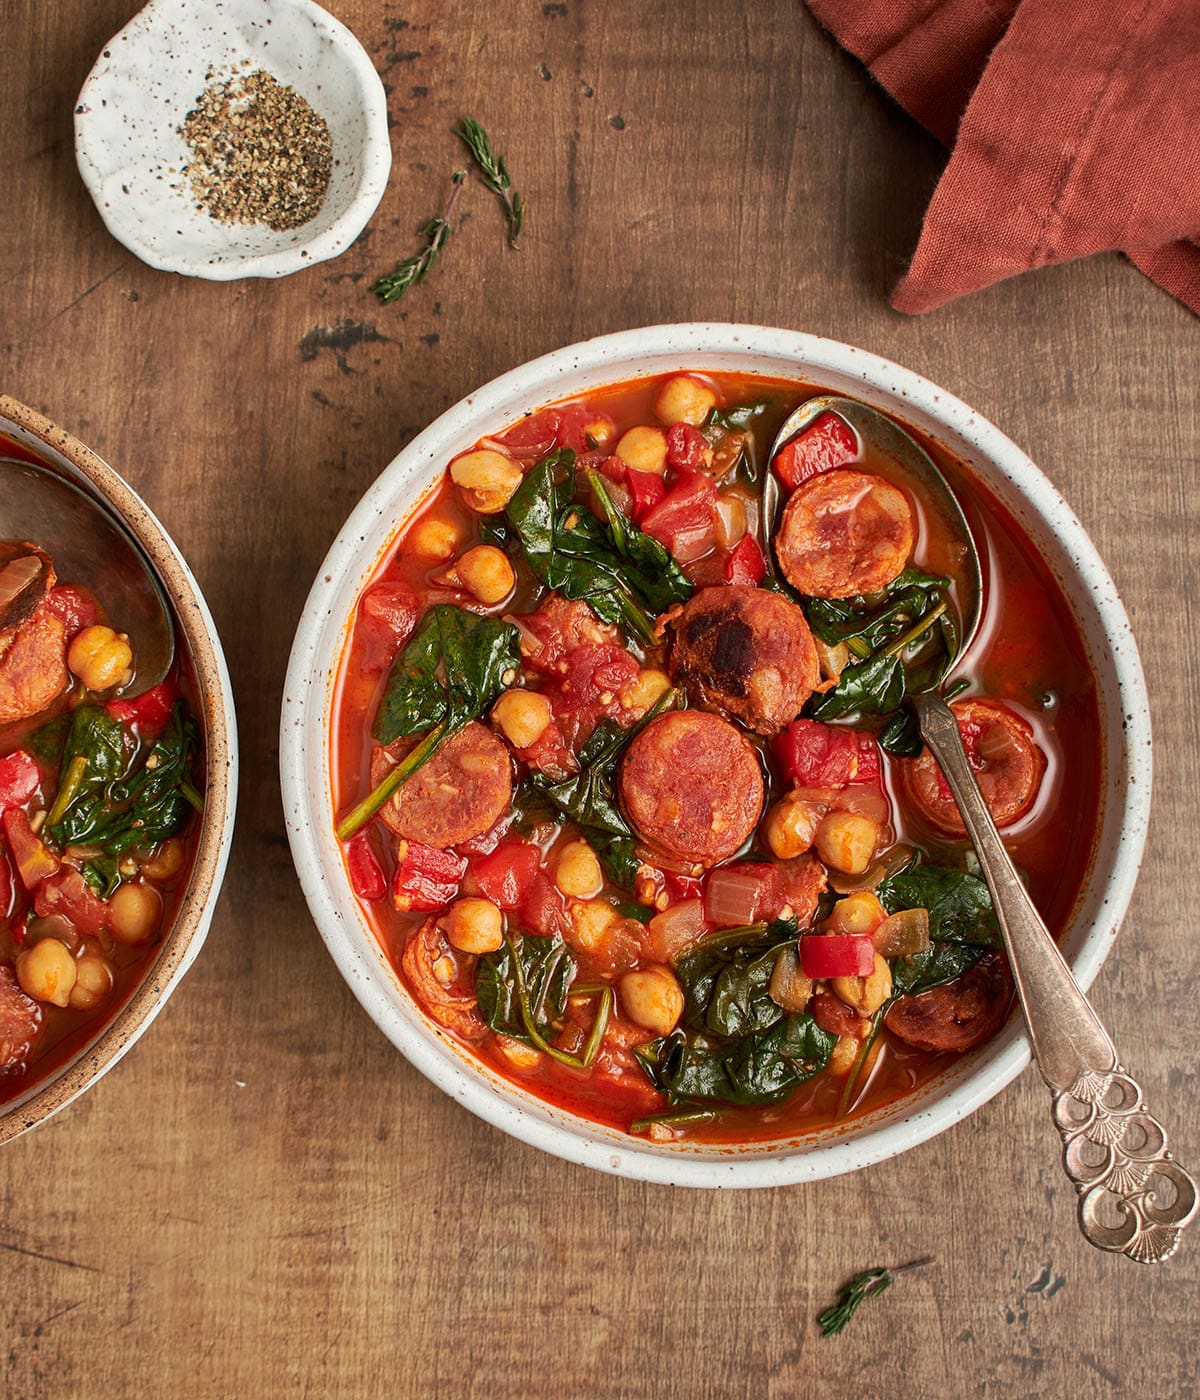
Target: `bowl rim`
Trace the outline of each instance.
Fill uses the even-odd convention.
[[[0,395],[0,436],[7,435],[44,458],[115,511],[149,556],[174,610],[178,630],[194,670],[201,704],[206,756],[206,800],[192,873],[175,919],[137,988],[101,1031],[50,1078],[0,1107],[0,1145],[37,1126],[88,1089],[132,1047],[161,1009],[200,951],[208,933],[229,855],[236,811],[238,753],[232,687],[217,629],[197,581],[167,531],[138,494],[97,453],[37,411],[8,396]]]
[[[575,1163],[634,1179],[700,1187],[763,1187],[818,1179],[872,1164],[926,1141],[969,1115],[999,1092],[1031,1062],[1029,1041],[1017,1016],[1000,1036],[958,1062],[933,1083],[934,1101],[853,1121],[846,1134],[757,1145],[778,1155],[741,1155],[712,1148],[702,1155],[632,1140],[524,1094],[449,1042],[418,1010],[409,1015],[392,997],[399,981],[376,942],[371,957],[356,949],[349,929],[364,922],[352,910],[348,885],[333,893],[321,875],[322,854],[337,853],[328,816],[321,827],[318,795],[309,790],[307,731],[320,734],[324,772],[328,772],[328,708],[334,677],[313,663],[328,644],[339,657],[348,620],[335,611],[332,601],[351,574],[360,584],[377,567],[379,556],[364,562],[362,545],[383,514],[397,516],[391,539],[413,507],[394,508],[390,498],[417,480],[416,503],[448,461],[447,440],[462,435],[464,419],[487,433],[489,425],[601,385],[669,370],[631,368],[655,357],[702,372],[725,355],[776,359],[779,376],[850,378],[891,411],[927,416],[966,442],[1011,484],[1070,555],[1109,648],[1123,741],[1110,756],[1124,777],[1122,817],[1110,863],[1094,899],[1098,912],[1071,961],[1077,983],[1087,991],[1111,947],[1133,891],[1148,827],[1151,771],[1149,712],[1144,679],[1129,619],[1097,550],[1059,492],[1019,447],[973,409],[926,378],[872,353],[805,332],[735,323],[699,322],[651,326],[616,332],[563,347],[501,374],[448,409],[392,459],[354,507],[318,570],[295,633],[281,707],[280,768],[285,820],[297,873],[314,920],[340,972],[370,1017],[414,1066],[477,1116],[526,1143]],[[555,387],[569,374],[590,376],[587,387]]]
[[[89,89],[105,80],[112,65],[111,50],[120,42],[135,38],[157,18],[157,13],[179,0],[150,0],[102,47],[75,100],[74,121],[76,163],[81,177],[109,233],[147,265],[158,270],[215,281],[230,281],[248,277],[275,278],[289,275],[338,256],[355,242],[380,204],[389,180],[392,160],[385,88],[365,49],[347,25],[312,0],[263,0],[267,4],[294,9],[330,38],[355,78],[361,103],[364,135],[357,157],[358,175],[355,190],[341,214],[320,232],[287,247],[256,253],[236,254],[215,248],[210,257],[174,253],[144,236],[141,223],[124,217],[125,206],[106,200],[103,187],[109,169],[101,157],[105,145],[90,119]]]

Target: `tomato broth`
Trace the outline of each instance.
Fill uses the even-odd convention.
[[[762,476],[780,473],[796,514],[840,483],[857,492],[850,526],[876,532],[845,567],[874,568],[893,543],[900,568],[920,575],[912,594],[958,604],[962,552],[932,504],[894,463],[818,441],[801,444],[792,464],[766,458],[783,418],[821,386],[742,375],[681,372],[605,387],[502,426],[449,468],[397,533],[361,598],[337,674],[330,755],[335,809],[350,882],[389,961],[434,1026],[519,1087],[570,1112],[623,1131],[723,1144],[789,1138],[874,1111],[909,1096],[998,1029],[1011,1003],[1011,980],[967,841],[945,829],[925,757],[886,751],[904,710],[829,710],[853,666],[887,664],[859,638],[816,646],[821,676],[794,714],[777,696],[780,675],[759,660],[779,639],[773,623],[755,633],[758,612],[784,606],[798,646],[832,614],[874,618],[910,575],[859,596],[803,597],[754,576]],[[965,740],[990,802],[1010,804],[1004,839],[1051,931],[1062,934],[1090,871],[1100,811],[1100,726],[1096,685],[1071,607],[1014,516],[937,444],[921,439],[955,485],[979,547],[985,575],[984,616],[974,647],[950,670]],[[552,717],[532,745],[514,742],[495,692],[463,732],[466,757],[485,767],[498,736],[515,796],[485,830],[433,855],[394,798],[354,825],[362,803],[433,725],[382,746],[372,733],[434,606],[515,626],[521,660],[498,681],[498,691],[520,690],[520,719]],[[562,472],[564,448],[601,481],[589,490],[579,475],[564,531],[588,510],[603,524],[602,487],[630,531],[657,539],[684,580],[649,638],[603,622],[539,581],[518,510],[535,471]],[[634,778],[648,782],[664,811],[685,813],[687,797],[671,786],[708,780],[669,772],[678,715],[702,715],[704,741],[749,745],[764,776],[762,802],[748,805],[751,832],[721,859],[693,858],[681,814],[659,848],[631,820]],[[616,815],[609,831],[576,819],[543,797],[578,779],[579,753],[607,723],[621,754],[596,780]],[[707,606],[724,641],[750,646],[750,688],[683,666],[687,630]],[[963,943],[932,907],[909,907],[902,896],[936,881],[980,920]],[[513,583],[497,602],[461,561],[483,542],[508,557]],[[570,689],[578,654],[602,649],[612,686]],[[634,733],[662,736],[662,767],[631,775]],[[487,467],[509,493],[499,507],[449,472],[462,462],[460,478]],[[477,802],[472,782],[456,769],[440,790],[461,815]],[[712,993],[705,958],[732,980],[741,1010]],[[879,480],[901,487],[912,519],[893,522]],[[941,635],[933,621],[903,656],[916,667]],[[441,814],[418,767],[410,811]],[[607,862],[612,850],[635,851],[622,885]],[[778,1056],[770,1083],[740,1068]],[[601,870],[601,883],[583,895],[576,867]],[[828,774],[854,745],[840,788]],[[883,956],[898,930],[909,951]],[[559,671],[539,662],[552,644]],[[863,838],[871,864],[858,874]],[[760,404],[743,422],[733,410]]]

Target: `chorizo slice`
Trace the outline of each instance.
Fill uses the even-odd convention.
[[[692,704],[740,720],[758,733],[772,735],[781,732],[799,713],[820,680],[817,648],[801,607],[778,594],[746,584],[707,587],[697,592],[674,619],[670,667],[671,678],[684,687]]]
[[[1013,992],[1013,983],[1006,956],[999,953],[987,953],[957,980],[921,993],[899,997],[885,1014],[886,1028],[900,1040],[921,1050],[963,1052],[983,1043],[998,1031],[1006,1018]]]
[[[43,1016],[41,1007],[21,989],[13,967],[0,963],[0,1074],[21,1069],[27,1061],[29,1055],[41,1032]]]
[[[710,866],[733,855],[753,832],[763,809],[764,785],[758,756],[747,738],[722,717],[700,710],[667,712],[651,721],[630,743],[619,773],[620,800],[627,817],[642,842],[672,862]]]
[[[951,703],[972,768],[997,827],[1010,826],[1029,810],[1037,795],[1046,767],[1046,757],[1036,743],[1032,727],[1019,715],[999,701],[971,699]],[[916,758],[899,761],[901,783],[916,808],[934,827],[948,834],[963,836],[967,830],[940,767],[927,749]]]
[[[63,622],[43,599],[26,620],[18,625],[0,630],[0,726],[33,717],[48,709],[68,688],[70,680],[66,662],[67,632]]]
[[[503,742],[482,724],[472,721],[435,751],[435,755],[400,787],[379,814],[385,826],[396,835],[445,850],[488,832],[512,804],[512,768],[509,753]],[[372,753],[371,784],[377,785],[412,745],[409,739],[387,747],[377,746]]]
[[[401,964],[418,1005],[437,1023],[465,1040],[480,1039],[489,1029],[479,1014],[473,981],[475,957],[458,951],[451,946],[434,918],[430,918],[409,936],[402,955]]]
[[[51,557],[37,546],[27,541],[0,540],[0,628],[15,627],[30,616],[41,599],[56,583],[56,574]]]
[[[902,489],[878,476],[851,469],[836,469],[813,476],[789,497],[775,541],[780,566],[787,580],[803,595],[833,599],[869,594],[885,587],[903,571],[914,548],[915,532],[912,509]]]

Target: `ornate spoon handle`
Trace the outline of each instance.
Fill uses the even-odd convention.
[[[1173,1159],[1161,1124],[1146,1110],[1140,1086],[1122,1069],[1113,1043],[1082,992],[1026,892],[999,835],[970,766],[954,716],[940,696],[930,692],[913,697],[921,732],[946,777],[978,856],[998,918],[1040,1071],[1054,1094],[1053,1117],[1064,1142],[1064,1167],[1079,1193],[1079,1227],[1092,1245],[1147,1263],[1160,1261],[1175,1252],[1183,1229],[1197,1215],[1197,1186],[1194,1178]]]

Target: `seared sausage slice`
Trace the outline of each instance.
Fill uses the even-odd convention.
[[[671,862],[711,866],[734,854],[750,835],[762,814],[764,787],[758,756],[749,741],[726,720],[701,710],[668,712],[652,720],[632,741],[622,762],[619,778],[620,799],[627,818],[642,841]]]
[[[49,607],[44,598],[25,621],[16,626],[0,630],[0,726],[35,716],[47,709],[63,694],[70,682],[66,663],[67,637],[65,624]]]
[[[890,1032],[906,1043],[922,1050],[964,1052],[988,1040],[1003,1025],[1013,993],[1013,983],[1006,956],[999,953],[987,953],[959,979],[919,994],[899,997],[885,1015],[885,1024]]]
[[[786,578],[800,593],[814,597],[843,598],[872,593],[892,582],[904,569],[916,541],[912,511],[904,492],[881,477],[851,469],[837,469],[815,475],[799,487],[788,500],[775,541],[779,563]]]
[[[473,986],[473,973],[477,958],[457,951],[449,944],[434,918],[430,918],[410,935],[400,960],[415,998],[426,1013],[437,1023],[464,1039],[473,1040],[485,1035],[487,1028],[479,1013]]]
[[[408,779],[379,813],[384,825],[397,835],[445,850],[484,834],[508,810],[512,800],[512,772],[510,754],[502,741],[483,725],[473,721],[441,746],[427,763]],[[385,748],[377,746],[372,753],[371,780],[374,787],[412,746],[409,739]]]
[[[745,584],[708,587],[697,592],[674,620],[670,670],[673,679],[684,686],[692,704],[740,720],[760,734],[771,735],[781,732],[800,711],[819,681],[819,663],[815,644],[801,607],[778,594]]]
[[[968,699],[950,705],[958,722],[964,745],[984,798],[998,827],[1007,827],[1024,815],[1033,803],[1046,768],[1046,758],[1037,744],[1031,726],[1020,716],[999,701]],[[956,835],[965,835],[966,829],[954,799],[935,759],[926,749],[919,757],[899,762],[902,783],[916,808],[939,830]]]

